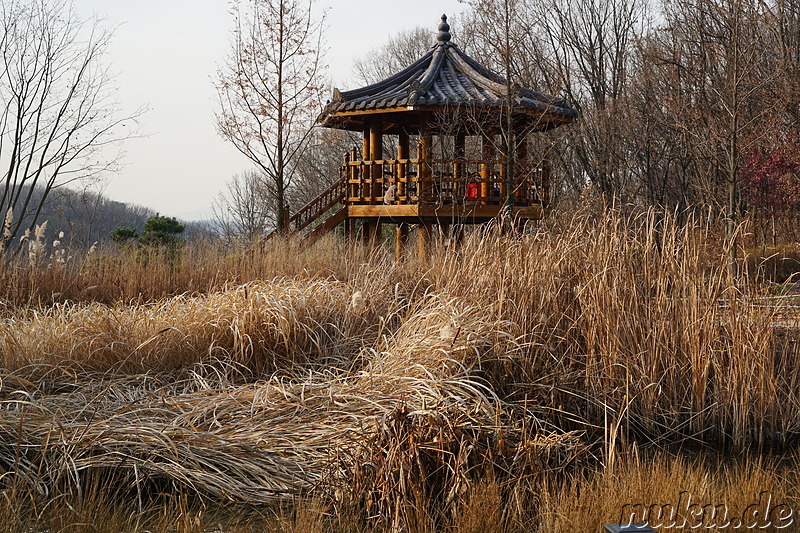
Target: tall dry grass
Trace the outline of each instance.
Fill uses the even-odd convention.
[[[777,532],[796,529],[796,515],[791,524],[781,522],[774,512],[769,526],[767,502],[772,509],[783,504],[795,513],[800,503],[797,487],[797,465],[779,467],[774,458],[747,457],[729,458],[723,462],[716,458],[697,460],[659,455],[646,461],[629,461],[615,469],[590,473],[572,478],[566,485],[548,487],[542,504],[547,510],[541,514],[541,531],[564,532],[577,530],[600,531],[603,523],[627,522],[633,514],[642,510],[622,509],[619,502],[634,504],[639,503],[646,507],[672,505],[676,512],[671,517],[668,508],[660,519],[651,516],[653,525],[660,523],[666,527],[660,530],[683,532],[702,530],[727,531],[734,529],[745,529]],[[735,528],[725,522],[743,518],[751,526]],[[708,506],[705,513],[690,514],[687,504],[694,504],[698,507]],[[709,510],[717,506],[717,516],[713,515]],[[752,515],[755,507],[762,516]]]
[[[69,375],[106,371],[114,375],[150,372],[168,372],[220,359],[258,375],[299,366],[343,366],[356,357],[364,345],[373,342],[378,330],[389,315],[387,307],[395,298],[390,288],[368,287],[374,296],[362,310],[350,305],[354,288],[334,280],[304,280],[277,278],[267,282],[254,282],[206,294],[182,295],[142,304],[63,303],[17,313],[0,322],[0,353],[5,369],[27,378],[55,369]]]
[[[595,211],[553,221],[518,235],[498,235],[493,229],[471,232],[456,249],[439,247],[430,261],[394,261],[389,250],[368,250],[330,238],[307,250],[282,242],[261,256],[224,256],[213,250],[185,250],[179,261],[109,255],[34,271],[5,267],[0,326],[0,460],[7,488],[46,499],[58,494],[80,494],[88,480],[115,471],[114,483],[136,500],[159,494],[192,494],[201,501],[280,506],[288,500],[317,502],[274,518],[275,527],[319,529],[365,527],[389,530],[518,531],[596,527],[606,509],[650,490],[627,495],[615,476],[647,476],[669,488],[692,483],[693,464],[635,462],[669,448],[788,450],[797,445],[800,426],[798,330],[792,318],[763,303],[764,288],[729,277],[726,251],[713,222],[653,212],[634,215]],[[744,465],[754,484],[788,495],[786,476],[771,466],[757,476]],[[584,509],[594,497],[603,502],[598,511]],[[740,501],[745,494],[707,492]],[[726,479],[721,469],[706,474],[711,480]],[[670,468],[688,473],[682,478],[669,477]]]
[[[84,251],[71,252],[65,261],[44,260],[34,269],[27,260],[0,264],[0,310],[30,306],[43,306],[70,301],[90,301],[111,304],[118,302],[142,303],[182,294],[209,293],[231,285],[240,285],[251,281],[286,277],[351,279],[363,270],[359,267],[367,264],[380,269],[388,262],[388,256],[360,246],[348,244],[331,235],[326,237],[316,246],[308,248],[295,241],[272,239],[268,253],[256,254],[230,250],[224,243],[204,241],[188,243],[177,252],[161,250],[119,249],[110,245],[101,247],[89,254]]]
[[[479,307],[461,305],[457,300],[428,296],[412,308],[399,307],[401,326],[389,334],[392,321],[380,316],[372,347],[367,347],[347,365],[302,365],[293,360],[270,377],[247,376],[249,383],[238,383],[241,364],[232,350],[227,359],[189,367],[188,377],[174,382],[174,368],[160,369],[162,373],[111,367],[103,373],[64,365],[67,358],[25,366],[4,377],[0,442],[16,443],[0,450],[0,462],[42,495],[63,484],[80,488],[82,476],[111,468],[138,487],[140,477],[146,486],[167,482],[221,501],[273,503],[289,497],[321,491],[343,504],[362,506],[377,519],[406,523],[413,512],[407,505],[408,492],[395,487],[394,481],[413,471],[417,482],[408,484],[430,503],[452,501],[488,464],[492,456],[503,457],[507,473],[525,476],[533,462],[560,470],[584,449],[576,435],[542,430],[499,397],[481,376],[481,365],[517,349],[507,323],[486,321]],[[255,324],[269,330],[275,322],[268,308],[286,309],[286,301],[259,301],[267,321]],[[169,358],[172,342],[160,354],[153,339],[155,363]],[[286,313],[300,332],[301,313]],[[56,369],[69,378],[59,381],[52,375]],[[329,310],[347,313],[350,303]],[[42,367],[54,367],[48,374],[38,375]],[[513,465],[512,457],[523,457],[528,459]],[[439,472],[428,486],[429,472]],[[441,336],[455,326],[456,334]],[[281,337],[270,338],[280,345]]]
[[[509,491],[501,482],[489,476],[470,484],[458,502],[432,516],[419,509],[401,530],[413,533],[444,531],[452,533],[538,532],[555,533],[578,531],[601,532],[603,524],[625,522],[630,516],[623,504],[640,504],[647,507],[671,505],[676,508],[675,518],[678,525],[687,517],[687,527],[662,529],[682,533],[693,531],[731,531],[731,527],[709,527],[744,517],[754,520],[752,505],[763,511],[768,497],[772,509],[784,504],[795,511],[795,523],[780,529],[768,526],[749,529],[776,533],[796,530],[796,511],[800,504],[797,488],[797,466],[778,468],[773,461],[756,458],[734,460],[724,464],[711,464],[660,453],[652,457],[627,462],[611,470],[588,470],[565,479],[543,481],[534,486]],[[3,490],[0,505],[0,532],[52,531],[253,532],[341,533],[398,531],[392,521],[367,521],[355,508],[342,509],[321,498],[297,498],[287,504],[264,508],[245,508],[223,504],[205,505],[186,494],[163,494],[156,498],[138,500],[136,492],[109,489],[108,483],[89,480],[82,495],[60,493],[45,501],[21,486]],[[679,506],[688,496],[697,507],[709,506],[699,521],[687,515],[685,506]],[[671,520],[668,509],[663,518],[654,520],[669,524]],[[716,517],[709,511],[717,508]]]
[[[602,216],[579,216],[552,231],[542,229],[520,239],[474,234],[455,252],[441,254],[427,273],[437,290],[483,304],[488,316],[514,323],[527,350],[524,356],[511,358],[496,380],[512,397],[524,397],[550,411],[562,427],[573,427],[572,421],[604,429],[606,441],[640,439],[655,445],[681,441],[738,447],[754,444],[782,446],[797,439],[800,424],[797,393],[800,376],[797,323],[776,318],[776,309],[763,304],[764,288],[729,279],[727,253],[709,222],[690,220],[680,226],[672,215],[650,212],[626,219],[610,212]]]

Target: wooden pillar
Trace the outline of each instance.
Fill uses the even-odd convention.
[[[372,225],[372,231],[370,245],[373,247],[381,245],[382,241],[382,221],[378,217]]]
[[[431,157],[432,153],[432,136],[429,123],[429,114],[421,111],[420,116],[420,153],[418,156],[421,162],[419,172],[419,193],[420,203],[429,202],[431,198],[431,189],[432,185],[431,181],[432,175]]]
[[[493,166],[493,161],[495,156],[494,135],[482,134],[482,154],[481,175],[480,196],[485,199],[481,202],[486,204],[491,195],[491,187],[490,180],[492,176]]]
[[[368,176],[369,169],[362,164],[359,168],[360,194],[362,201],[366,201],[370,197],[370,193]],[[366,119],[364,126],[362,152],[362,162],[370,160],[371,153],[370,138],[370,121]]]
[[[359,201],[360,195],[360,188],[357,182],[358,172],[358,166],[351,165],[348,170],[348,181],[349,181],[347,189],[349,197],[349,202],[354,202]],[[350,159],[351,162],[357,162],[357,149],[354,145],[351,150]]]
[[[347,151],[344,155],[344,164],[340,172],[340,179],[345,181],[343,197],[344,196],[343,202],[344,206],[349,206],[351,194],[351,167],[350,163],[351,159],[351,153]],[[347,241],[351,237],[349,220],[346,219],[344,227],[344,236]]]
[[[529,191],[530,189],[531,170],[528,158],[528,144],[527,137],[522,133],[517,133],[517,158],[514,195],[515,202],[530,205]]]
[[[362,242],[366,245],[372,247],[379,245],[381,243],[382,231],[382,224],[379,218],[362,218]]]
[[[371,173],[372,183],[371,190],[372,204],[378,204],[382,203],[383,193],[383,187],[380,181],[383,177],[383,170],[382,166],[373,162],[383,159],[382,146],[382,133],[383,125],[381,119],[373,119],[370,123],[370,159],[373,161]]]
[[[372,119],[370,122],[370,160],[372,161],[371,170],[370,203],[374,205],[382,204],[383,200],[383,187],[382,183],[383,175],[383,166],[374,162],[383,159],[382,142],[383,124],[380,119]],[[381,224],[380,219],[376,219],[369,222],[370,229],[368,238],[370,246],[375,246],[380,243],[381,231]]]
[[[464,224],[454,224],[452,234],[452,240],[454,247],[458,245],[463,241],[464,235]]]
[[[409,203],[402,198],[407,194],[406,184],[405,180],[407,176],[407,165],[404,163],[398,163],[397,184],[397,191],[398,203]],[[402,129],[398,137],[397,156],[398,159],[408,159],[409,155],[409,135],[405,129]]]
[[[465,157],[465,134],[462,130],[455,134],[454,143],[454,150],[455,160],[453,168],[452,198],[454,203],[463,197],[465,193],[461,191],[464,181],[464,165],[463,161]]]
[[[418,227],[418,258],[420,262],[426,262],[429,258],[431,244],[432,224],[429,222],[421,222]]]
[[[369,177],[371,169],[362,164],[358,168],[359,173],[360,197],[362,202],[371,203],[371,189]],[[369,161],[371,157],[371,120],[365,120],[363,134],[362,155],[361,162]],[[362,241],[365,245],[369,244],[371,237],[371,226],[368,219],[361,219],[361,235]]]
[[[349,197],[351,197],[351,168],[350,164],[351,158],[351,153],[347,151],[344,155],[343,167],[340,172],[340,180],[345,180],[344,193],[344,202],[346,206],[348,203]]]
[[[551,167],[549,159],[545,157],[542,162],[542,178],[541,191],[540,195],[541,199],[542,207],[548,207],[550,202],[550,177]]]
[[[449,241],[450,237],[450,233],[451,225],[449,222],[441,222],[439,225],[441,232],[441,237],[443,242]]]
[[[371,129],[369,119],[364,124],[363,137],[362,160],[369,160],[371,152],[370,149],[370,133]]]
[[[397,225],[396,230],[395,244],[396,252],[396,258],[398,261],[402,260],[403,250],[407,242],[408,238],[409,227],[407,223],[401,223]]]

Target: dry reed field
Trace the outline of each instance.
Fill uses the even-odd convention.
[[[276,242],[263,255],[229,254],[212,245],[187,246],[176,259],[107,252],[35,269],[11,263],[0,270],[0,531],[472,531],[599,532],[605,523],[618,521],[623,503],[665,504],[687,491],[702,505],[723,503],[738,513],[764,493],[800,512],[797,447],[800,437],[800,334],[791,305],[772,305],[767,286],[744,275],[732,278],[716,222],[650,211],[635,215],[589,211],[554,219],[520,234],[502,235],[491,228],[469,234],[458,247],[437,246],[430,262],[395,261],[388,250],[369,250],[331,238],[305,249],[292,242]]]

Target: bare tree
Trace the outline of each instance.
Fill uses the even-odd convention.
[[[473,0],[469,2],[471,10],[465,14],[464,48],[480,62],[501,74],[499,81],[505,86],[503,104],[497,117],[486,117],[477,121],[498,134],[494,144],[494,150],[500,152],[505,168],[505,206],[510,211],[514,201],[515,183],[525,183],[531,176],[531,171],[545,167],[550,168],[550,161],[558,160],[561,152],[553,149],[567,134],[562,131],[545,135],[529,135],[544,129],[544,125],[537,120],[520,120],[515,108],[515,102],[520,96],[521,87],[535,88],[554,95],[566,86],[566,80],[545,60],[548,43],[543,37],[546,33],[543,29],[542,13],[537,4],[520,0]],[[517,165],[518,148],[523,142],[535,147],[532,153],[525,149],[526,165]],[[563,176],[557,181],[565,181]],[[506,217],[510,224],[511,217]],[[494,139],[493,133],[489,138]]]
[[[405,68],[413,64],[431,48],[434,35],[430,30],[419,26],[412,29],[399,31],[396,35],[392,36],[387,43],[368,52],[363,56],[355,61],[354,68],[359,81],[368,84],[376,83],[395,74]]]
[[[217,86],[220,108],[216,116],[219,131],[268,178],[264,181],[276,215],[276,227],[279,233],[285,233],[288,221],[283,220],[287,189],[291,186],[296,167],[305,150],[322,103],[322,37],[323,21],[312,13],[312,0],[246,0],[234,5],[233,12],[236,24],[233,34],[233,48],[224,66],[219,70]]]
[[[298,208],[304,206],[313,200],[322,192],[339,179],[339,170],[343,164],[343,156],[353,146],[361,141],[350,131],[319,128],[311,139],[302,159],[298,164],[296,169],[297,177],[297,185],[289,191],[290,205]]]
[[[53,189],[74,180],[95,178],[115,164],[120,153],[112,148],[130,133],[129,126],[137,116],[118,118],[118,107],[114,99],[113,79],[101,62],[112,34],[96,20],[80,20],[67,0],[7,0],[0,3],[0,147],[0,210],[8,222],[0,238],[0,250],[7,252],[19,248],[14,244],[26,229],[31,231],[38,222],[44,203]]]
[[[779,104],[786,115],[791,128],[796,132],[800,123],[800,87],[797,82],[800,75],[800,0],[774,0],[761,5],[766,11],[767,27],[771,29],[774,35],[780,63],[780,86],[782,97]]]
[[[580,119],[572,128],[555,130],[539,148],[558,145],[560,150],[549,153],[554,165],[554,181],[558,189],[582,189],[589,180],[608,200],[624,195],[630,188],[625,171],[626,150],[621,141],[622,122],[619,102],[623,102],[629,79],[627,73],[634,42],[645,26],[643,19],[645,0],[546,0],[542,2],[524,2],[517,0],[473,0],[465,29],[465,46],[476,59],[502,73],[506,79],[524,86],[534,87],[548,93],[562,95],[579,111]]]
[[[777,58],[771,51],[775,48],[763,6],[743,0],[683,0],[678,3],[666,3],[666,25],[650,39],[656,43],[649,60],[659,71],[658,78],[666,81],[667,85],[662,93],[661,104],[666,111],[672,129],[671,142],[679,144],[684,152],[692,154],[694,170],[693,186],[704,203],[717,206],[726,214],[731,266],[733,271],[735,223],[741,208],[739,186],[742,179],[743,155],[748,147],[770,132],[779,99],[772,91],[779,68]]]
[[[102,189],[92,190],[88,187],[75,190],[68,188],[61,188],[52,195],[55,202],[53,212],[65,227],[66,233],[69,237],[69,246],[87,248],[94,242],[100,240],[97,229],[102,225],[104,213],[107,209],[108,200],[102,193]]]
[[[239,175],[235,175],[227,182],[225,191],[221,193],[212,205],[213,221],[217,232],[228,242],[240,242],[246,247],[257,241],[274,228],[275,214],[272,202],[266,197],[268,188],[264,184],[266,176],[254,169],[250,169]]]
[[[621,103],[625,99],[630,80],[628,76],[634,41],[644,30],[643,25],[645,4],[644,0],[616,0],[612,2],[601,0],[551,0],[542,5],[543,10],[540,15],[541,25],[547,40],[547,52],[553,59],[550,64],[563,87],[569,100],[575,104],[582,117],[569,142],[583,172],[607,199],[628,196],[629,188],[625,171],[628,154],[625,146],[621,143],[623,126]]]

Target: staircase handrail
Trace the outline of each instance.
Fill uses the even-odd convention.
[[[336,204],[344,201],[347,182],[347,175],[345,174],[324,191],[290,217],[289,222],[289,228],[297,232],[301,231]]]

